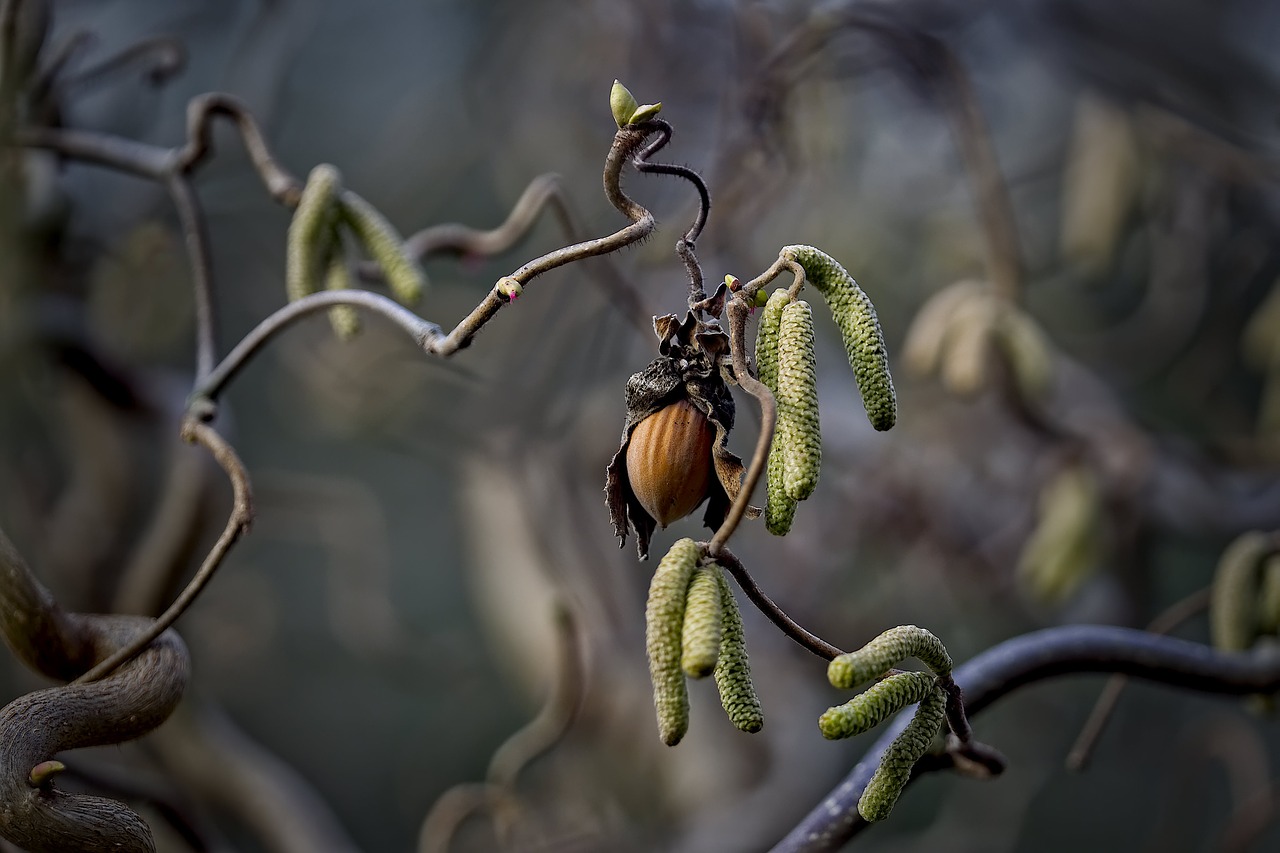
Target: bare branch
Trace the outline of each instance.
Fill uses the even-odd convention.
[[[193,602],[209,581],[229,550],[250,525],[253,514],[250,484],[243,466],[234,451],[213,428],[200,422],[194,416],[189,416],[183,424],[182,433],[183,439],[205,446],[228,475],[233,489],[233,507],[225,529],[188,585],[163,614],[119,649],[78,678],[75,683],[80,684],[96,681],[136,655],[177,620]]]

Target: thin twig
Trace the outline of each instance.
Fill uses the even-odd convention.
[[[487,810],[493,813],[498,840],[503,848],[510,847],[513,822],[512,815],[523,811],[515,786],[519,773],[531,762],[557,744],[569,730],[579,711],[585,691],[585,667],[578,627],[571,610],[562,603],[557,603],[555,613],[559,659],[554,682],[544,704],[536,717],[504,742],[492,755],[485,784],[465,783],[449,789],[437,799],[423,821],[419,834],[419,852],[446,851],[462,822],[479,811]]]
[[[427,321],[383,295],[361,290],[339,290],[314,293],[290,303],[275,312],[262,321],[239,342],[192,392],[191,401],[216,401],[225,386],[260,348],[285,328],[303,317],[337,305],[350,305],[368,310],[383,316],[407,332],[419,348],[432,353],[434,344],[443,334],[439,327]]]
[[[196,383],[203,381],[213,368],[216,355],[216,318],[212,299],[212,264],[207,223],[198,197],[186,176],[173,174],[165,181],[182,225],[192,276],[196,333]]]
[[[67,76],[54,84],[60,89],[100,82],[114,74],[135,65],[143,65],[152,84],[160,85],[181,71],[186,66],[187,54],[183,41],[173,36],[159,35],[140,40],[86,69]],[[80,49],[86,34],[80,33],[70,41],[72,51]]]
[[[1068,755],[1065,763],[1068,770],[1081,771],[1085,769],[1097,742],[1115,709],[1129,679],[1123,675],[1115,675],[1108,680]],[[1183,598],[1155,617],[1146,629],[1155,634],[1166,634],[1208,607],[1211,596],[1211,588],[1206,587]]]
[[[642,129],[653,129],[659,136],[636,155],[633,161],[638,171],[650,173],[665,174],[683,178],[693,184],[699,195],[699,209],[692,224],[686,232],[683,238],[689,244],[695,244],[707,221],[711,204],[710,194],[705,182],[698,173],[687,167],[671,164],[652,163],[648,160],[669,142],[673,131],[672,126],[663,119],[653,119],[636,126]]]
[[[618,130],[606,161],[603,178],[605,193],[611,203],[630,220],[631,224],[608,236],[581,242],[553,251],[527,263],[506,277],[524,286],[535,277],[565,264],[612,252],[633,244],[651,234],[656,224],[653,215],[623,192],[620,181],[621,171],[634,152],[653,131],[628,126]],[[431,351],[438,355],[449,356],[469,345],[477,332],[509,301],[498,292],[496,284],[478,306],[453,329],[446,338],[433,344]]]
[[[421,261],[441,253],[487,257],[506,251],[526,235],[544,209],[552,210],[565,233],[576,242],[575,229],[561,190],[559,175],[546,174],[537,177],[527,186],[502,224],[493,229],[483,230],[456,223],[445,223],[428,227],[406,238],[404,242],[405,253]],[[357,273],[364,282],[378,282],[384,279],[381,267],[376,261],[367,260],[360,263]]]
[[[708,545],[708,555],[717,558],[746,513],[751,496],[766,466],[775,426],[777,409],[774,397],[768,388],[751,375],[746,359],[745,344],[745,327],[750,305],[741,294],[735,294],[728,304],[730,345],[736,382],[758,400],[761,414],[761,427],[751,462],[727,515]]]
[[[184,173],[190,173],[203,163],[212,152],[212,122],[215,117],[222,116],[233,120],[252,163],[268,191],[274,199],[291,208],[295,207],[302,189],[302,183],[278,163],[268,147],[260,129],[247,107],[238,98],[222,93],[208,93],[192,99],[188,104],[187,119],[187,144],[176,151],[177,167]]]
[[[945,107],[957,141],[969,181],[973,190],[987,248],[989,274],[995,289],[1007,299],[1016,303],[1021,299],[1022,262],[1015,215],[989,130],[967,72],[952,50],[938,40],[935,45],[941,53],[948,86],[944,93]]]
[[[122,664],[132,659],[177,620],[193,602],[211,578],[229,550],[250,525],[253,515],[251,488],[247,473],[233,448],[211,427],[191,415],[183,423],[181,434],[184,439],[204,446],[228,475],[233,489],[233,507],[223,532],[188,585],[164,613],[119,650],[76,679],[75,683],[93,682],[109,674]]]
[[[715,558],[715,562],[730,572],[744,592],[757,608],[785,634],[812,653],[828,661],[844,653],[840,649],[828,643],[805,629],[793,620],[765,594],[738,558],[726,548],[721,548]]]

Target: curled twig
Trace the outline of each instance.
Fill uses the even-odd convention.
[[[580,709],[585,692],[585,664],[579,628],[571,609],[563,603],[557,603],[554,614],[558,653],[558,664],[551,689],[538,715],[504,742],[494,753],[489,764],[486,782],[482,784],[469,783],[453,787],[441,795],[423,820],[419,835],[419,852],[446,851],[458,827],[471,815],[486,809],[493,812],[498,839],[505,846],[510,845],[513,828],[513,817],[523,812],[515,787],[520,772],[533,761],[554,747],[569,731]]]
[[[183,422],[182,434],[184,439],[204,446],[228,475],[233,489],[233,508],[223,532],[188,585],[163,614],[142,631],[75,681],[80,684],[96,681],[136,655],[177,620],[193,602],[211,578],[229,550],[250,525],[253,514],[250,484],[246,471],[231,446],[211,427],[190,416]]]
[[[109,849],[142,853],[154,850],[149,829],[137,815],[120,803],[99,797],[62,793],[51,786],[57,763],[47,763],[59,751],[119,742],[142,736],[167,718],[181,697],[188,678],[189,659],[183,642],[172,632],[164,632],[143,653],[103,681],[49,688],[21,696],[0,711],[0,836],[33,853]],[[4,535],[0,531],[0,626],[10,647],[29,666],[53,678],[69,679],[128,644],[151,620],[145,618],[64,613],[35,578]]]

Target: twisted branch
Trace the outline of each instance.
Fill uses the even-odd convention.
[[[1199,644],[1127,628],[1091,625],[1074,625],[1042,630],[1010,639],[987,650],[955,670],[955,682],[964,686],[969,713],[977,714],[1017,688],[1044,679],[1075,673],[1117,673],[1191,690],[1232,695],[1273,692],[1280,688],[1280,655],[1266,652],[1224,653]],[[884,727],[880,737],[840,784],[772,849],[774,853],[814,853],[837,850],[868,825],[857,813],[857,802],[886,750],[911,717],[906,712]],[[917,765],[917,775],[925,767]]]
[[[162,723],[177,705],[189,676],[189,660],[185,647],[175,633],[163,632],[142,653],[104,680],[43,689],[17,698],[0,712],[0,836],[32,853],[110,850],[145,853],[155,850],[148,827],[132,810],[114,800],[59,791],[51,783],[59,764],[46,764],[59,751],[119,742],[139,737]],[[10,647],[26,665],[58,680],[68,680],[129,644],[152,620],[141,617],[63,613],[0,530],[0,626]]]

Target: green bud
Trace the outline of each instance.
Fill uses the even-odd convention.
[[[513,301],[523,294],[523,287],[517,279],[509,276],[503,276],[495,286],[495,291],[504,302],[509,302]]]
[[[662,102],[654,104],[647,104],[639,106],[632,114],[627,123],[632,125],[641,123],[656,116],[660,111],[662,107]]]
[[[825,738],[834,740],[852,737],[870,730],[907,706],[918,702],[937,689],[935,676],[921,672],[906,672],[890,676],[874,684],[865,691],[843,705],[830,708],[819,718],[819,728]]]
[[[757,290],[754,297],[754,303],[756,307],[764,307],[770,298],[770,296],[767,290],[763,288]]]
[[[317,291],[336,237],[335,225],[337,204],[336,199],[340,189],[341,177],[339,171],[330,164],[319,164],[311,171],[301,194],[288,230],[286,261],[286,294],[291,302]]]
[[[828,679],[833,686],[842,689],[850,689],[878,677],[905,659],[915,657],[940,676],[950,675],[952,661],[942,642],[928,630],[912,625],[905,625],[889,629],[856,651],[837,656],[828,665]]]
[[[1209,617],[1211,639],[1215,647],[1227,651],[1242,651],[1251,647],[1258,636],[1260,624],[1260,577],[1263,561],[1276,550],[1271,537],[1264,533],[1253,531],[1239,536],[1225,550],[1219,559],[1212,586]]]
[[[31,786],[39,788],[48,786],[52,781],[53,777],[67,769],[62,762],[55,760],[46,760],[35,765],[29,772],[29,782]]]
[[[858,806],[859,814],[870,823],[888,818],[908,780],[915,763],[929,750],[945,717],[945,694],[936,688],[922,699],[913,718],[885,752],[875,773],[862,794]]]
[[[612,114],[618,127],[621,128],[629,124],[638,107],[637,101],[626,87],[615,79],[610,93],[610,106]]]
[[[821,455],[821,442],[816,381],[816,362],[811,308],[807,302],[799,301],[786,306],[780,323],[778,353],[778,416],[784,438],[784,484],[787,496],[796,501],[808,499],[816,487],[820,471]]]
[[[870,300],[844,268],[830,256],[812,246],[792,245],[781,249],[781,256],[797,262],[804,268],[806,278],[824,297],[841,331],[849,363],[853,370],[868,417],[874,428],[880,430],[890,429],[896,421],[896,396],[888,364],[887,353],[874,307]]]
[[[379,211],[360,196],[348,190],[341,193],[341,207],[343,216],[371,257],[380,267],[394,296],[404,305],[416,304],[426,287],[426,277],[417,261],[407,253],[401,235]]]
[[[687,595],[682,637],[682,671],[691,678],[703,678],[712,674],[719,656],[722,639],[723,614],[721,589],[718,578],[722,571],[713,562],[697,568],[690,582]]]
[[[681,740],[688,728],[689,710],[686,684],[681,666],[683,629],[687,594],[691,578],[702,555],[701,547],[692,539],[685,538],[677,541],[659,563],[651,582],[646,610],[646,644],[660,736],[665,744],[673,746]]]
[[[720,652],[714,671],[714,676],[723,707],[732,724],[741,731],[755,733],[762,729],[764,721],[761,705],[752,683],[741,617],[733,594],[722,572],[717,575],[721,593],[722,613],[722,636]]]

